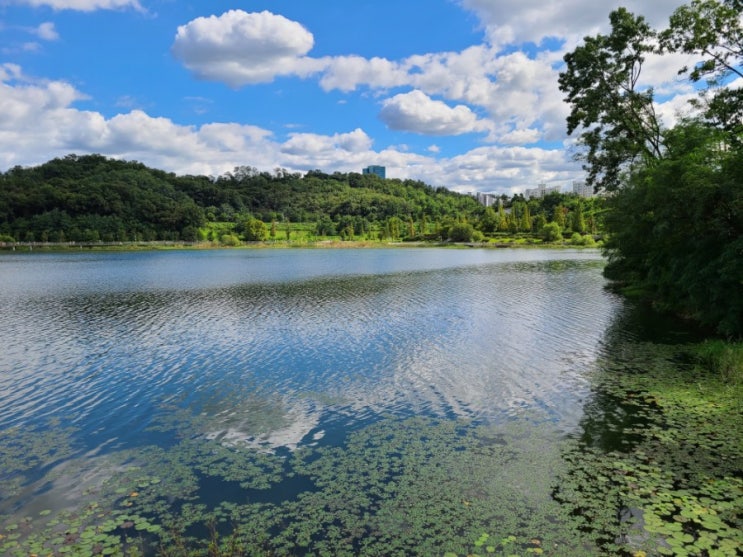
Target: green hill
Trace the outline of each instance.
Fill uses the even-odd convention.
[[[246,166],[219,177],[181,176],[148,167],[141,163],[116,160],[99,155],[68,155],[31,168],[15,167],[0,175],[0,240],[27,242],[121,242],[134,241],[263,240],[280,228],[289,237],[290,231],[304,230],[314,237],[339,236],[343,239],[450,239],[466,241],[500,233],[541,233],[545,223],[554,221],[561,232],[596,233],[600,208],[594,201],[556,193],[542,200],[525,201],[522,196],[502,197],[503,206],[499,211],[481,206],[473,197],[412,180],[387,179],[355,173],[325,173],[316,169],[303,175],[278,169],[270,173]]]
[[[247,167],[236,168],[235,172],[215,179],[204,176],[180,176],[147,167],[140,163],[115,160],[98,155],[69,155],[32,168],[15,167],[0,175],[0,233],[19,241],[53,241],[197,240],[200,229],[209,221],[235,222],[250,216],[266,222],[330,222],[334,226],[359,224],[368,228],[393,217],[404,220],[425,218],[432,223],[446,217],[475,216],[481,207],[470,197],[454,193],[444,188],[435,189],[417,181],[386,180],[354,173],[329,175],[315,170],[302,175],[279,170],[272,174]]]

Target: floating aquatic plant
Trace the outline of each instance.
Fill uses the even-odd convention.
[[[61,428],[56,421],[36,427],[18,426],[0,430],[0,503],[4,500],[13,498],[18,495],[24,484],[28,483],[43,468],[47,468],[55,463],[70,457],[74,452],[72,436],[75,430],[70,427]]]
[[[743,394],[739,386],[729,386],[692,363],[685,355],[686,347],[634,346],[626,353],[626,360],[607,361],[596,388],[635,408],[641,420],[624,422],[619,434],[634,439],[631,446],[620,445],[614,448],[591,446],[591,437],[579,439],[564,453],[571,469],[555,487],[555,498],[571,509],[584,531],[593,536],[604,551],[619,554],[631,551],[638,555],[738,555],[743,549],[743,432],[739,426],[743,421]],[[587,414],[584,432],[594,429],[591,420],[606,421],[606,413],[617,413],[617,409],[604,406],[599,416]]]

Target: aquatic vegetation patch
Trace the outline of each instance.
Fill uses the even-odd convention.
[[[90,555],[154,555],[162,544],[167,541],[166,528],[180,532],[189,526],[218,518],[218,514],[199,504],[200,478],[214,476],[239,485],[241,489],[267,489],[277,478],[282,466],[281,460],[261,452],[232,450],[212,441],[201,439],[183,440],[169,449],[152,446],[113,453],[107,456],[98,475],[110,474],[102,482],[92,485],[81,493],[72,509],[46,510],[12,523],[9,517],[0,526],[0,554],[7,555],[53,554]],[[81,461],[81,469],[87,465]]]
[[[591,555],[596,548],[588,548],[574,531],[570,518],[548,497],[552,471],[561,464],[554,442],[536,435],[533,425],[521,424],[495,431],[468,423],[414,418],[403,420],[389,418],[352,433],[342,446],[309,447],[298,451],[289,458],[289,472],[306,478],[315,489],[299,493],[296,498],[276,505],[238,504],[222,505],[211,514],[200,508],[209,521],[216,517],[232,526],[219,540],[225,553],[237,547],[249,554],[302,555],[430,555],[466,551],[485,528],[509,542],[492,548],[525,550],[545,544],[556,555]],[[205,548],[204,537],[178,541],[181,546]]]
[[[558,555],[738,555],[743,549],[743,446],[741,388],[705,371],[695,353],[683,347],[632,345],[612,351],[612,358],[600,363],[580,431],[566,441],[546,416],[526,413],[505,423],[486,425],[460,420],[391,416],[351,428],[332,443],[307,442],[294,451],[273,450],[208,434],[234,418],[260,434],[279,422],[277,410],[268,421],[253,420],[263,403],[252,394],[231,393],[226,403],[243,414],[226,414],[225,404],[216,402],[188,408],[165,408],[152,425],[163,444],[115,450],[92,459],[72,459],[64,467],[50,466],[62,457],[73,458],[74,434],[55,423],[45,430],[6,430],[0,450],[6,482],[1,500],[9,512],[0,518],[0,552],[4,555],[161,555],[171,557],[198,555],[448,555]],[[58,494],[67,484],[78,486],[75,498],[58,507],[23,507],[21,492],[33,479],[35,488]]]
[[[103,505],[95,500],[73,510],[53,511],[49,509],[42,510],[34,516],[26,516],[15,523],[5,523],[0,529],[0,554],[12,556],[47,555],[120,555],[137,556],[152,551],[152,542],[161,531],[161,527],[148,518],[128,510],[129,501],[139,495],[138,491],[120,495],[118,507],[105,497]]]
[[[743,549],[743,424],[743,390],[739,384],[730,384],[700,365],[694,355],[695,347],[673,346],[635,346],[624,352],[625,359],[605,362],[597,380],[597,391],[635,406],[642,419],[627,422],[619,433],[635,440],[631,446],[608,447],[593,443],[591,436],[575,439],[564,456],[571,468],[555,487],[555,499],[567,506],[579,521],[581,530],[593,537],[607,554],[666,555],[739,555]],[[584,432],[597,429],[592,422],[606,420],[606,414],[619,411],[605,405],[598,414],[586,414]]]
[[[0,551],[8,555],[52,554],[153,555],[354,555],[467,554],[484,531],[493,539],[486,545],[499,555],[548,552],[554,555],[590,555],[596,550],[575,534],[573,520],[550,497],[550,484],[562,462],[555,434],[545,432],[528,419],[490,428],[459,421],[389,417],[350,432],[341,445],[308,445],[292,453],[280,454],[224,444],[197,434],[203,430],[201,414],[193,414],[190,437],[181,423],[178,442],[166,447],[151,446],[112,453],[106,456],[105,479],[86,489],[73,509],[48,511],[0,525]]]
[[[55,463],[70,457],[75,451],[71,437],[75,428],[67,427],[60,427],[56,420],[39,427],[17,426],[0,430],[0,504],[3,500],[15,498],[26,484],[45,469],[51,467]],[[0,516],[2,511],[0,506]]]

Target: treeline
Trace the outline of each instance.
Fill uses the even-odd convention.
[[[291,223],[303,223],[315,236],[348,239],[453,240],[460,241],[480,240],[500,234],[530,234],[547,241],[561,240],[564,234],[575,241],[590,243],[601,232],[603,200],[553,193],[541,200],[527,200],[520,195],[502,197],[496,207],[484,207],[472,197],[414,180],[387,179],[355,173],[324,173],[316,169],[303,175],[279,169],[270,174],[245,165],[217,178],[202,176],[178,176],[134,162],[115,160],[99,155],[69,155],[32,168],[15,167],[0,175],[0,241],[36,242],[219,241],[254,241],[276,236],[276,226],[282,227],[290,238]]]
[[[643,17],[620,8],[610,13],[611,33],[585,38],[584,43],[565,56],[566,69],[560,76],[560,86],[572,108],[567,122],[569,132],[579,131],[589,182],[611,193],[606,223],[607,237],[605,248],[609,261],[604,274],[629,292],[651,301],[657,307],[692,319],[726,336],[743,338],[743,85],[743,2],[739,0],[694,0],[673,12],[666,29],[654,30]],[[678,70],[693,83],[707,83],[693,103],[697,116],[679,121],[673,128],[665,128],[657,112],[653,89],[642,85],[641,71],[648,55],[682,54],[697,63]]]

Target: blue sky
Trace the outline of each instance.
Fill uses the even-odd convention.
[[[606,31],[609,11],[622,4],[661,27],[682,0],[627,1],[579,0],[366,0],[176,1],[166,0],[0,0],[0,169],[38,164],[69,153],[96,153],[140,162],[180,174],[220,175],[244,164],[269,171],[278,167],[293,171],[358,172],[369,164],[386,165],[388,177],[418,180],[464,192],[514,193],[542,182],[566,188],[584,173],[573,159],[574,139],[565,135],[567,108],[556,85],[563,55],[587,35]],[[660,93],[658,110],[672,124],[694,91],[674,74],[688,59],[649,60],[643,75]]]

